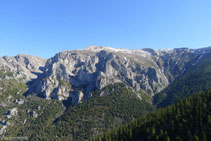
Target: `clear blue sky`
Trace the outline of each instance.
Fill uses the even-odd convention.
[[[132,49],[145,48],[150,48],[159,49],[185,47],[198,48],[211,45],[211,0],[0,0],[0,56],[6,55],[13,56],[20,53],[25,54],[30,54],[46,58],[50,57],[63,50],[83,49],[84,48],[91,45],[96,45],[109,46],[117,48],[128,48]]]

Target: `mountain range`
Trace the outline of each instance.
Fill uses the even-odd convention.
[[[27,129],[31,129],[30,126],[35,122],[43,119],[43,116],[50,119],[45,122],[51,130],[64,130],[59,127],[66,126],[72,121],[71,130],[74,126],[77,131],[73,130],[66,133],[71,133],[70,138],[81,139],[77,136],[83,136],[82,139],[86,139],[91,135],[98,135],[111,128],[114,128],[119,126],[116,122],[120,120],[119,124],[127,123],[133,119],[153,110],[154,106],[159,107],[163,107],[170,105],[183,98],[190,96],[199,91],[206,91],[211,85],[211,47],[197,49],[179,48],[164,50],[157,50],[148,48],[132,50],[130,49],[119,49],[108,47],[96,46],[92,46],[81,50],[63,51],[48,59],[27,55],[18,55],[14,57],[5,56],[0,58],[1,81],[0,88],[2,97],[0,101],[1,108],[0,113],[0,135],[9,136],[24,133],[31,138],[34,132],[28,133]],[[99,113],[104,112],[108,114],[103,118],[99,114],[96,118],[97,123],[89,128],[94,131],[84,134],[79,127],[88,126],[86,122],[82,125],[83,121],[87,120],[92,123],[90,115],[76,116],[80,123],[74,119],[69,118],[73,115],[72,111],[79,112],[83,112],[81,106],[91,113],[96,110]],[[124,114],[120,114],[122,109],[119,107],[114,110],[120,101],[130,107]],[[53,114],[51,118],[42,113],[47,110]],[[7,131],[15,125],[20,127],[16,130]],[[144,111],[137,114],[139,107]],[[115,116],[117,121],[109,121]],[[108,123],[102,123],[103,119],[107,119]],[[130,117],[125,113],[131,110]],[[104,128],[102,124],[106,124],[108,127]],[[138,106],[134,108],[134,101]],[[50,108],[49,105],[57,105]],[[96,132],[98,128],[102,131]],[[73,136],[76,131],[78,135]],[[122,92],[122,99],[119,98]],[[87,105],[91,108],[86,109]],[[42,131],[46,133],[51,131]],[[114,100],[112,103],[107,102]],[[63,137],[60,133],[58,136]],[[40,123],[36,126],[41,126]]]
[[[18,55],[14,57],[9,57],[7,56],[0,58],[0,68],[6,70],[12,71],[17,79],[22,79],[25,83],[30,83],[29,88],[29,92],[32,94],[36,94],[47,99],[54,98],[60,100],[64,100],[70,97],[81,97],[79,101],[85,99],[90,96],[90,92],[97,89],[101,89],[107,85],[121,82],[125,83],[137,92],[142,91],[151,95],[157,94],[158,93],[170,84],[178,77],[192,68],[210,55],[211,51],[211,48],[194,49],[180,48],[169,50],[138,49],[136,50],[118,49],[107,47],[89,47],[83,50],[64,51],[57,54],[53,57],[47,60],[32,56],[26,55]],[[66,85],[66,83],[72,86]]]

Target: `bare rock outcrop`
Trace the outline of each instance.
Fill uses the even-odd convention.
[[[101,89],[107,86],[107,85],[121,82],[126,84],[136,92],[142,91],[150,95],[153,95],[159,92],[168,86],[176,78],[184,73],[191,65],[195,65],[207,53],[211,52],[211,48],[195,49],[191,49],[185,48],[165,50],[143,49],[132,50],[128,49],[117,49],[109,47],[103,47],[100,46],[96,47],[89,47],[83,50],[64,51],[57,54],[53,57],[47,60],[41,59],[42,58],[26,55],[20,55],[13,57],[9,57],[7,56],[0,58],[0,69],[8,70],[14,73],[13,77],[22,79],[26,82],[31,81],[29,88],[28,93],[32,94],[36,94],[47,99],[55,98],[61,101],[70,98],[72,99],[72,103],[79,103],[90,97],[90,92],[97,89]],[[9,78],[9,75],[4,78],[5,79]]]
[[[46,62],[46,60],[39,57],[28,55],[19,55],[12,57],[8,56],[0,57],[0,68],[1,70],[5,70],[13,73],[14,76],[11,77],[15,77],[17,79],[21,79],[25,81],[26,82],[31,80],[32,79],[36,79],[38,74],[43,72],[42,71],[42,70]],[[9,74],[8,76],[5,77],[9,77]]]

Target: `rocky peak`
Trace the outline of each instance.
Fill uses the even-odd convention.
[[[46,60],[39,57],[28,55],[18,55],[14,57],[6,56],[0,58],[0,69],[9,71],[13,73],[14,73],[15,77],[14,75],[15,78],[20,78],[26,81],[31,81],[29,80],[37,78],[37,73],[41,73],[44,66],[46,62]]]
[[[151,53],[141,50],[137,51],[133,50],[123,49],[117,49],[105,47],[90,47],[83,50],[73,51],[65,51],[57,54],[53,57],[47,61],[46,65],[45,65],[43,74],[35,82],[31,90],[41,95],[46,98],[56,98],[61,100],[66,99],[69,97],[75,97],[73,95],[79,90],[84,94],[83,98],[89,97],[89,92],[96,89],[101,89],[108,85],[121,82],[125,83],[131,87],[136,91],[143,90],[149,93],[153,94],[158,92],[164,88],[168,85],[168,81],[162,72],[159,71],[158,67],[156,62],[149,57]]]
[[[133,49],[118,49],[109,47],[93,46],[82,50],[64,51],[57,54],[53,57],[47,60],[41,59],[42,58],[26,55],[20,55],[13,57],[4,57],[0,58],[0,67],[7,67],[18,75],[23,77],[24,76],[27,81],[34,79],[33,83],[30,86],[29,92],[39,94],[39,95],[48,99],[53,98],[61,100],[72,98],[73,103],[79,103],[89,97],[91,91],[103,88],[110,84],[119,83],[125,83],[136,92],[143,91],[152,95],[159,92],[169,85],[175,78],[180,76],[192,65],[196,64],[204,55],[210,51],[210,48],[196,49],[181,48],[166,50],[156,50],[148,48],[132,50]]]

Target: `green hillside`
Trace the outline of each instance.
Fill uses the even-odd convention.
[[[58,119],[54,119],[54,122],[48,118],[52,118],[57,116],[51,114],[59,113],[60,108],[55,108],[59,106],[56,101],[54,104],[51,101],[42,115],[35,120],[24,126],[17,134],[19,136],[27,136],[31,140],[42,140],[55,139],[82,140],[88,140],[92,137],[96,137],[106,131],[120,126],[120,125],[125,124],[153,110],[155,108],[146,102],[137,98],[137,97],[130,88],[123,84],[116,84],[108,86],[101,91],[93,92],[93,96],[88,99],[84,102],[80,104],[70,106]],[[102,96],[99,95],[102,94]]]
[[[211,140],[211,90],[207,91],[209,92],[200,93],[185,99],[179,101],[174,105],[163,108],[149,114],[140,118],[125,126],[106,132],[105,134],[98,137],[97,141],[105,141],[116,140],[127,141],[132,140],[137,141],[137,140],[141,141],[152,140],[167,140],[165,141],[175,140],[200,141],[198,140],[206,141]]]

